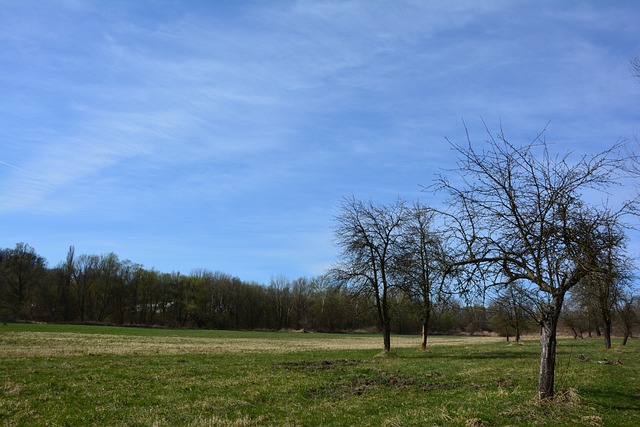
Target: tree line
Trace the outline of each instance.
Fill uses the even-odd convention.
[[[257,330],[289,330],[328,332],[380,331],[377,306],[374,295],[358,287],[349,286],[332,272],[318,277],[291,279],[285,276],[277,276],[267,285],[244,281],[229,274],[199,269],[187,275],[179,273],[163,273],[120,258],[114,253],[98,255],[76,255],[73,246],[69,249],[66,259],[53,267],[28,244],[18,243],[12,248],[0,249],[0,320],[60,323],[79,323],[186,328]],[[400,287],[389,287],[388,302],[390,332],[396,334],[422,334],[422,348],[426,347],[428,334],[476,334],[495,333],[518,342],[522,335],[538,331],[532,307],[522,290],[512,287],[501,293],[494,293],[483,302],[479,294],[456,295],[455,290],[443,287],[435,271],[427,275],[436,285],[430,288],[423,285],[412,291],[406,280]],[[596,298],[588,292],[574,293],[567,303],[561,322],[567,332],[578,338],[604,335],[608,319],[614,330],[626,340],[640,325],[640,297],[632,287],[626,287]]]
[[[70,248],[65,259],[53,267],[28,244],[18,243],[12,248],[0,249],[0,320],[69,323],[80,323],[191,328],[260,330],[290,330],[332,332],[374,331],[378,328],[371,295],[360,293],[328,274],[310,278],[302,277],[293,279],[283,276],[274,277],[268,285],[247,282],[228,274],[200,269],[187,274],[159,272],[128,260],[123,260],[113,253],[97,255],[76,254],[74,247]],[[494,330],[503,333],[511,327],[500,324],[497,309],[465,303],[455,298],[433,305],[430,328],[433,333],[471,333]],[[395,290],[390,297],[390,312],[393,319],[393,333],[414,334],[421,332],[423,307],[416,301]]]

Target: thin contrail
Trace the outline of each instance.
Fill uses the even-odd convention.
[[[35,175],[33,174],[27,170],[12,164],[0,160],[0,164],[2,164],[21,171],[31,175]]]

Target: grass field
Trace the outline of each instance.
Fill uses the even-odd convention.
[[[633,339],[624,348],[615,340],[613,350],[603,350],[601,339],[563,340],[559,342],[557,377],[558,399],[552,403],[535,402],[539,348],[537,339],[515,344],[492,338],[434,337],[427,352],[418,351],[419,337],[396,336],[392,338],[393,354],[381,355],[381,336],[149,329],[83,326],[10,324],[0,327],[0,425],[13,426],[356,426],[560,426],[640,426],[640,341]]]

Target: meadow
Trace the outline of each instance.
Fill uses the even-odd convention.
[[[559,340],[556,380],[557,398],[552,402],[540,403],[535,400],[540,343],[534,338],[517,344],[500,338],[476,337],[433,337],[426,352],[419,351],[419,336],[392,336],[392,353],[381,354],[382,339],[380,335],[181,330],[65,325],[9,324],[0,327],[0,426],[411,426],[640,426],[640,341],[632,338],[624,348],[615,340],[613,350],[604,350],[601,339]]]

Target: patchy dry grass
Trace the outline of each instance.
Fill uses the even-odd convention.
[[[380,349],[382,340],[379,335],[365,334],[307,334],[285,333],[246,333],[242,332],[221,334],[217,331],[209,331],[208,337],[200,331],[196,336],[190,335],[190,331],[184,331],[183,336],[163,335],[164,330],[156,330],[157,334],[144,336],[125,334],[66,332],[11,331],[0,334],[0,353],[8,357],[60,356],[83,355],[157,355],[241,353],[293,353],[303,351],[363,350]],[[494,337],[437,337],[430,339],[430,346],[448,345],[471,345],[477,343],[497,342],[501,339]],[[397,336],[392,338],[392,345],[394,349],[419,347],[420,338],[415,336]],[[117,331],[124,328],[112,328]]]
[[[605,351],[599,340],[561,340],[558,349],[558,399],[541,403],[534,400],[540,344],[533,340],[518,344],[500,342],[493,338],[433,337],[429,352],[418,351],[419,337],[393,337],[394,357],[380,357],[381,337],[368,335],[346,335],[167,330],[46,325],[11,325],[0,329],[0,426],[311,426],[425,426],[640,426],[640,341],[634,339],[625,347],[616,346],[613,351]],[[620,363],[600,364],[606,358]]]

